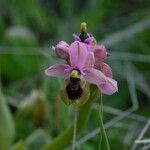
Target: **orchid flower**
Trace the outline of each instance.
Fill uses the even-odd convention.
[[[94,54],[93,52],[89,52],[85,44],[81,42],[77,41],[75,41],[70,45],[68,50],[69,58],[69,64],[56,64],[52,66],[45,70],[46,75],[52,77],[62,77],[67,78],[72,71],[76,70],[87,82],[92,84],[96,84],[100,91],[106,94],[110,95],[116,92],[117,90],[117,82],[110,77],[108,75],[108,77],[101,71],[95,68],[94,69],[95,59]]]
[[[72,128],[66,132],[58,140],[58,141],[65,138],[67,133],[69,137],[73,136],[73,140],[72,149],[75,150],[75,145],[77,126],[81,129],[80,121],[83,124],[87,116],[88,116],[86,112],[90,112],[89,111],[91,107],[91,102],[99,95],[98,88],[100,92],[108,95],[111,95],[118,91],[117,81],[112,78],[112,73],[111,69],[109,65],[105,63],[108,55],[107,51],[104,45],[97,45],[95,38],[91,34],[87,33],[86,23],[84,21],[81,25],[81,32],[78,37],[78,35],[74,34],[74,42],[69,45],[67,42],[63,41],[59,42],[55,47],[52,47],[58,57],[65,60],[65,64],[55,64],[51,66],[45,70],[45,74],[50,77],[59,77],[64,78],[66,82],[65,89],[61,91],[60,96],[63,101],[68,105],[73,104],[76,106],[80,106],[81,110],[76,107],[75,116],[75,123],[73,133]],[[100,149],[109,150],[109,143],[106,134],[102,119],[102,96],[100,99],[100,104],[99,115],[100,119],[99,123],[101,135],[100,140]],[[52,143],[52,144],[48,145],[48,149],[53,149],[53,146],[56,147],[56,145]],[[79,120],[77,118],[78,114],[80,115]],[[58,147],[62,147],[62,145],[58,145]],[[93,84],[96,85],[97,86],[93,86]]]

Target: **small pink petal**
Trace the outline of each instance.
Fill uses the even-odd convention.
[[[105,61],[107,57],[107,53],[106,48],[102,45],[98,45],[96,46],[95,46],[94,50],[93,50],[96,62],[97,63]]]
[[[102,72],[96,69],[92,68],[84,70],[84,72],[83,76],[87,82],[88,81],[90,83],[98,85],[99,84],[105,83],[107,80],[106,81],[107,78]]]
[[[65,70],[69,68],[70,68],[70,66],[65,64],[56,64],[49,67],[49,68],[45,70],[45,74],[48,76],[53,77],[65,77],[70,73],[65,71]]]
[[[93,45],[93,42],[94,38],[92,37],[88,37],[88,38],[84,40],[84,44],[85,43],[89,45]]]
[[[103,84],[98,85],[99,88],[102,93],[109,95],[111,95],[118,91],[117,81],[114,80],[108,77],[107,78],[107,82]]]
[[[78,41],[76,41],[72,43],[69,48],[69,53],[70,63],[72,67],[76,67],[80,69],[82,69],[85,63],[88,51],[86,46],[85,44]]]
[[[80,41],[81,43],[80,37],[78,35],[74,34],[73,33],[73,37],[75,41]]]
[[[90,68],[94,67],[95,61],[94,55],[93,52],[89,52],[87,55],[86,60],[84,66],[84,68]]]
[[[69,55],[68,53],[69,49],[69,45],[64,41],[62,41],[58,43],[54,49],[56,53],[58,56],[59,57],[63,59],[68,59]]]
[[[109,65],[105,63],[102,62],[102,64],[101,62],[97,68],[101,70],[104,74],[106,76],[112,78],[112,71]]]

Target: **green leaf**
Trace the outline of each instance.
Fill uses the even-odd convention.
[[[49,137],[47,133],[43,130],[41,129],[39,129],[37,130],[30,135],[25,141],[26,144],[28,149],[33,150],[37,150],[42,148],[42,146],[44,146],[49,141]]]
[[[27,150],[25,145],[23,141],[20,141],[14,145],[10,150]]]
[[[2,94],[1,87],[0,88],[0,149],[3,150],[8,150],[8,148],[14,139],[15,129],[14,127],[14,123],[11,115],[8,108],[4,98]]]

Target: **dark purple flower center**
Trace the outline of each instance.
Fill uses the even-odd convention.
[[[82,42],[83,42],[89,37],[87,33],[80,33],[79,37]]]
[[[83,33],[85,32],[81,33],[80,32],[79,37],[82,43],[83,42],[88,38],[93,36],[92,35],[88,33]]]

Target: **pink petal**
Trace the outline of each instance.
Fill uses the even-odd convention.
[[[94,50],[93,50],[96,62],[97,63],[105,61],[107,57],[107,53],[106,48],[102,45],[98,45],[96,46],[95,46]]]
[[[70,73],[68,72],[64,71],[70,67],[71,66],[64,64],[56,64],[52,66],[50,66],[47,70],[46,68],[45,73],[47,76],[54,77],[65,77]]]
[[[90,83],[98,85],[99,84],[105,83],[107,80],[106,81],[107,78],[102,72],[96,69],[92,68],[84,70],[84,72],[83,76],[87,82],[88,81]]]
[[[84,40],[84,44],[85,43],[89,45],[93,45],[93,42],[94,38],[92,37],[88,37],[88,38]]]
[[[78,35],[74,34],[73,33],[73,37],[75,41],[80,41],[81,43],[80,37]]]
[[[102,93],[109,95],[111,95],[118,91],[117,81],[114,80],[108,77],[107,78],[107,82],[103,84],[98,85],[99,88]]]
[[[69,45],[64,41],[62,41],[58,43],[54,49],[56,53],[58,56],[59,57],[63,59],[68,59],[69,55],[68,53],[69,49]]]
[[[84,68],[90,68],[94,67],[95,61],[94,55],[93,52],[89,52],[87,55],[86,60],[84,66]]]
[[[85,44],[78,41],[76,41],[72,43],[69,48],[69,54],[70,62],[72,67],[76,67],[80,69],[82,69],[85,63],[87,54],[88,52],[87,48]]]
[[[100,63],[99,67],[98,65],[98,69],[100,69],[105,76],[112,78],[112,71],[109,65],[105,63],[101,62],[103,63]]]

